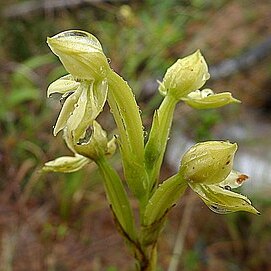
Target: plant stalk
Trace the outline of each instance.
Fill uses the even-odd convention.
[[[169,133],[171,128],[175,107],[178,101],[171,95],[166,95],[159,108],[155,113],[148,141],[145,148],[145,160],[150,183],[150,193],[154,190],[159,179],[159,175],[161,166],[163,161],[164,155],[169,137]]]

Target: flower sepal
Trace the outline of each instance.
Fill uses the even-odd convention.
[[[56,172],[69,173],[77,171],[84,167],[87,164],[91,162],[91,160],[81,155],[77,154],[74,155],[76,156],[64,156],[57,158],[54,160],[46,162],[42,170],[46,172]]]

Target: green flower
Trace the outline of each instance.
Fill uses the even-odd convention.
[[[168,95],[172,95],[178,102],[182,98],[186,96],[191,92],[196,90],[202,87],[209,78],[210,76],[208,72],[208,67],[206,62],[199,50],[198,49],[195,53],[184,58],[177,60],[167,71],[160,85],[159,89],[160,93],[164,96]]]
[[[233,103],[240,103],[240,101],[232,97],[232,94],[229,92],[225,92],[217,94],[213,94],[215,93],[210,89],[205,89],[201,90],[197,90],[190,93],[185,97],[181,99],[186,103],[186,104],[196,109],[208,109],[221,107],[228,104]]]
[[[232,170],[234,155],[237,149],[237,144],[232,144],[228,142],[216,141],[210,141],[208,142],[198,143],[188,150],[183,156],[180,167],[180,174],[194,192],[196,192],[209,208],[213,211],[221,214],[238,211],[246,211],[256,214],[260,214],[251,204],[251,203],[247,197],[231,191],[231,189],[236,188],[242,184],[248,178],[249,177],[236,171]]]

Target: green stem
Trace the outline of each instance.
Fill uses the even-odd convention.
[[[140,271],[156,271],[157,267],[157,246],[158,245],[154,244],[145,249],[145,253],[147,256],[147,261],[145,263],[141,263],[141,267]]]
[[[123,164],[125,177],[129,187],[136,197],[142,202],[146,202],[146,194],[148,183],[148,177],[145,169],[144,156],[144,144],[143,127],[138,106],[136,103],[133,93],[127,83],[117,74],[112,69],[108,75],[109,92],[108,93],[108,102],[110,107],[119,131],[120,137],[119,141]]]
[[[136,255],[137,259],[136,268],[137,271],[156,271],[157,269],[157,246],[155,242],[154,244],[146,246],[145,246],[141,244],[140,251],[140,253]]]
[[[167,95],[162,102],[159,108],[155,113],[148,141],[145,148],[145,160],[147,171],[149,176],[150,188],[151,193],[158,181],[159,177],[160,170],[166,148],[170,130],[172,123],[174,111],[176,106],[177,102],[175,98],[169,95]]]
[[[103,177],[106,194],[109,202],[111,204],[112,210],[118,222],[125,234],[126,239],[136,240],[136,235],[135,224],[133,215],[129,200],[128,199],[127,194],[120,178],[116,171],[114,170],[104,157],[99,158],[96,162]]]

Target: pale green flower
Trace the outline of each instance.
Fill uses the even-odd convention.
[[[251,205],[251,203],[248,198],[242,195],[229,191],[233,188],[237,188],[249,177],[237,171],[232,170],[234,155],[237,149],[237,144],[232,144],[228,142],[216,141],[210,141],[208,142],[198,143],[188,150],[183,156],[180,167],[180,174],[182,177],[188,184],[194,192],[196,192],[209,208],[213,211],[221,214],[238,211],[247,211],[256,214],[260,213]]]

